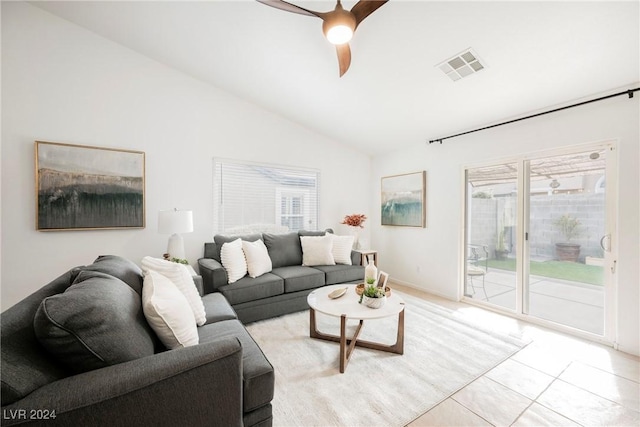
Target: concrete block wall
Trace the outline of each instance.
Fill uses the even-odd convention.
[[[566,241],[555,223],[561,216],[567,214],[578,219],[580,234],[570,241],[581,245],[581,261],[585,256],[602,257],[603,253],[600,244],[600,240],[604,233],[605,194],[601,193],[534,195],[530,201],[530,211],[529,244],[531,258],[535,260],[547,260],[555,258],[555,243],[560,243]],[[515,197],[509,198],[493,198],[489,199],[473,198],[469,221],[470,244],[485,244],[489,246],[492,258],[496,246],[498,231],[500,226],[508,227],[515,224],[516,218],[508,219],[508,215],[504,215],[504,204],[511,203],[513,216],[517,215]],[[507,227],[505,238],[508,247],[513,243],[512,254],[515,247],[515,236],[511,236]]]

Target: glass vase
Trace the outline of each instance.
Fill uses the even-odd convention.
[[[357,250],[361,248],[360,241],[360,228],[358,227],[352,227],[352,234],[354,238],[352,249]]]
[[[368,286],[374,285],[375,286],[376,284],[378,272],[377,268],[373,260],[369,260],[368,264],[365,268],[365,273],[364,277],[365,281],[365,288]],[[372,280],[373,278],[373,283],[369,283],[371,278]]]

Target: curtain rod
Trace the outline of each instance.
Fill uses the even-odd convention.
[[[639,91],[640,87],[639,88],[631,89],[617,93],[578,103],[539,113],[488,126],[440,138],[429,140],[429,144],[436,142],[442,144],[443,140],[449,139],[468,134],[496,127],[528,119],[533,118],[567,109],[572,108],[607,99],[623,95],[628,95],[629,99],[634,98],[634,92]]]

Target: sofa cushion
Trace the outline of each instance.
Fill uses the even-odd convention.
[[[214,235],[214,241],[215,245],[213,253],[213,257],[216,261],[221,262],[220,252],[223,244],[229,242],[231,242],[239,238],[244,241],[254,241],[262,238],[262,234],[250,234],[246,235],[228,235],[230,236],[222,235]]]
[[[185,265],[178,263],[147,256],[142,259],[142,267],[146,270],[153,270],[161,274],[171,281],[180,291],[186,298],[192,311],[197,325],[202,326],[206,321],[206,315],[204,306],[193,278]]]
[[[215,242],[205,242],[204,247],[204,252],[203,257],[205,258],[216,259],[217,256],[219,256],[219,251]]]
[[[169,279],[154,270],[149,270],[145,276],[142,297],[142,305],[146,319],[161,341],[169,349],[176,349],[198,344],[197,326],[187,299]]]
[[[334,258],[332,252],[332,246],[333,236],[329,234],[324,236],[306,236],[300,237],[303,254],[303,260],[302,265],[306,266],[327,265],[335,265]]]
[[[225,320],[237,319],[237,316],[234,310],[221,292],[214,292],[205,295],[201,298],[205,308],[207,316],[206,324],[213,323]]]
[[[272,270],[272,273],[280,277],[284,280],[284,292],[289,293],[303,290],[314,289],[323,286],[325,283],[325,273],[317,269],[304,266],[289,266],[287,267],[282,267]]]
[[[45,349],[73,372],[79,373],[147,356],[154,354],[154,342],[151,332],[143,314],[140,297],[132,288],[119,279],[100,272],[86,270],[79,273],[73,285],[64,292],[43,299],[34,317],[34,329],[36,337]]]
[[[325,229],[327,230],[320,231],[300,230],[298,232],[299,236],[323,236],[327,233],[333,233],[333,230],[330,228]]]
[[[347,265],[337,264],[339,265],[327,266],[317,266],[313,268],[325,272],[325,281],[327,285],[354,282],[362,282],[364,278],[364,267],[356,265]]]
[[[198,329],[201,344],[229,336],[238,338],[242,346],[243,358],[243,412],[248,412],[267,404],[273,399],[275,381],[273,368],[257,344],[238,320],[228,320],[206,325]]]
[[[232,284],[222,286],[218,289],[225,297],[231,305],[265,298],[278,295],[284,293],[284,282],[282,278],[271,273],[267,273],[256,278],[252,278],[247,276]]]
[[[281,234],[264,234],[263,238],[268,250],[272,263],[272,268],[295,265],[302,265],[302,250],[299,237],[297,232],[291,232],[293,233]]]
[[[129,285],[134,290],[140,295],[142,294],[142,283],[143,277],[141,269],[134,263],[130,260],[114,255],[104,255],[98,257],[93,264],[82,268],[84,270],[101,272],[117,278]]]
[[[242,247],[245,257],[247,265],[247,270],[250,277],[255,278],[272,270],[272,263],[265,245],[262,240],[257,240],[253,242],[242,241]]]

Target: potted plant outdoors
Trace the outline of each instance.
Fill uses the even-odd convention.
[[[382,307],[386,302],[386,293],[384,287],[380,287],[373,285],[365,285],[364,291],[361,295],[359,302],[371,308],[377,309]]]
[[[582,232],[580,222],[575,218],[568,214],[564,214],[555,221],[554,224],[558,228],[564,239],[564,241],[555,244],[557,259],[563,261],[577,262],[580,254],[580,244],[572,243],[571,240],[576,237],[580,236],[581,232]]]

